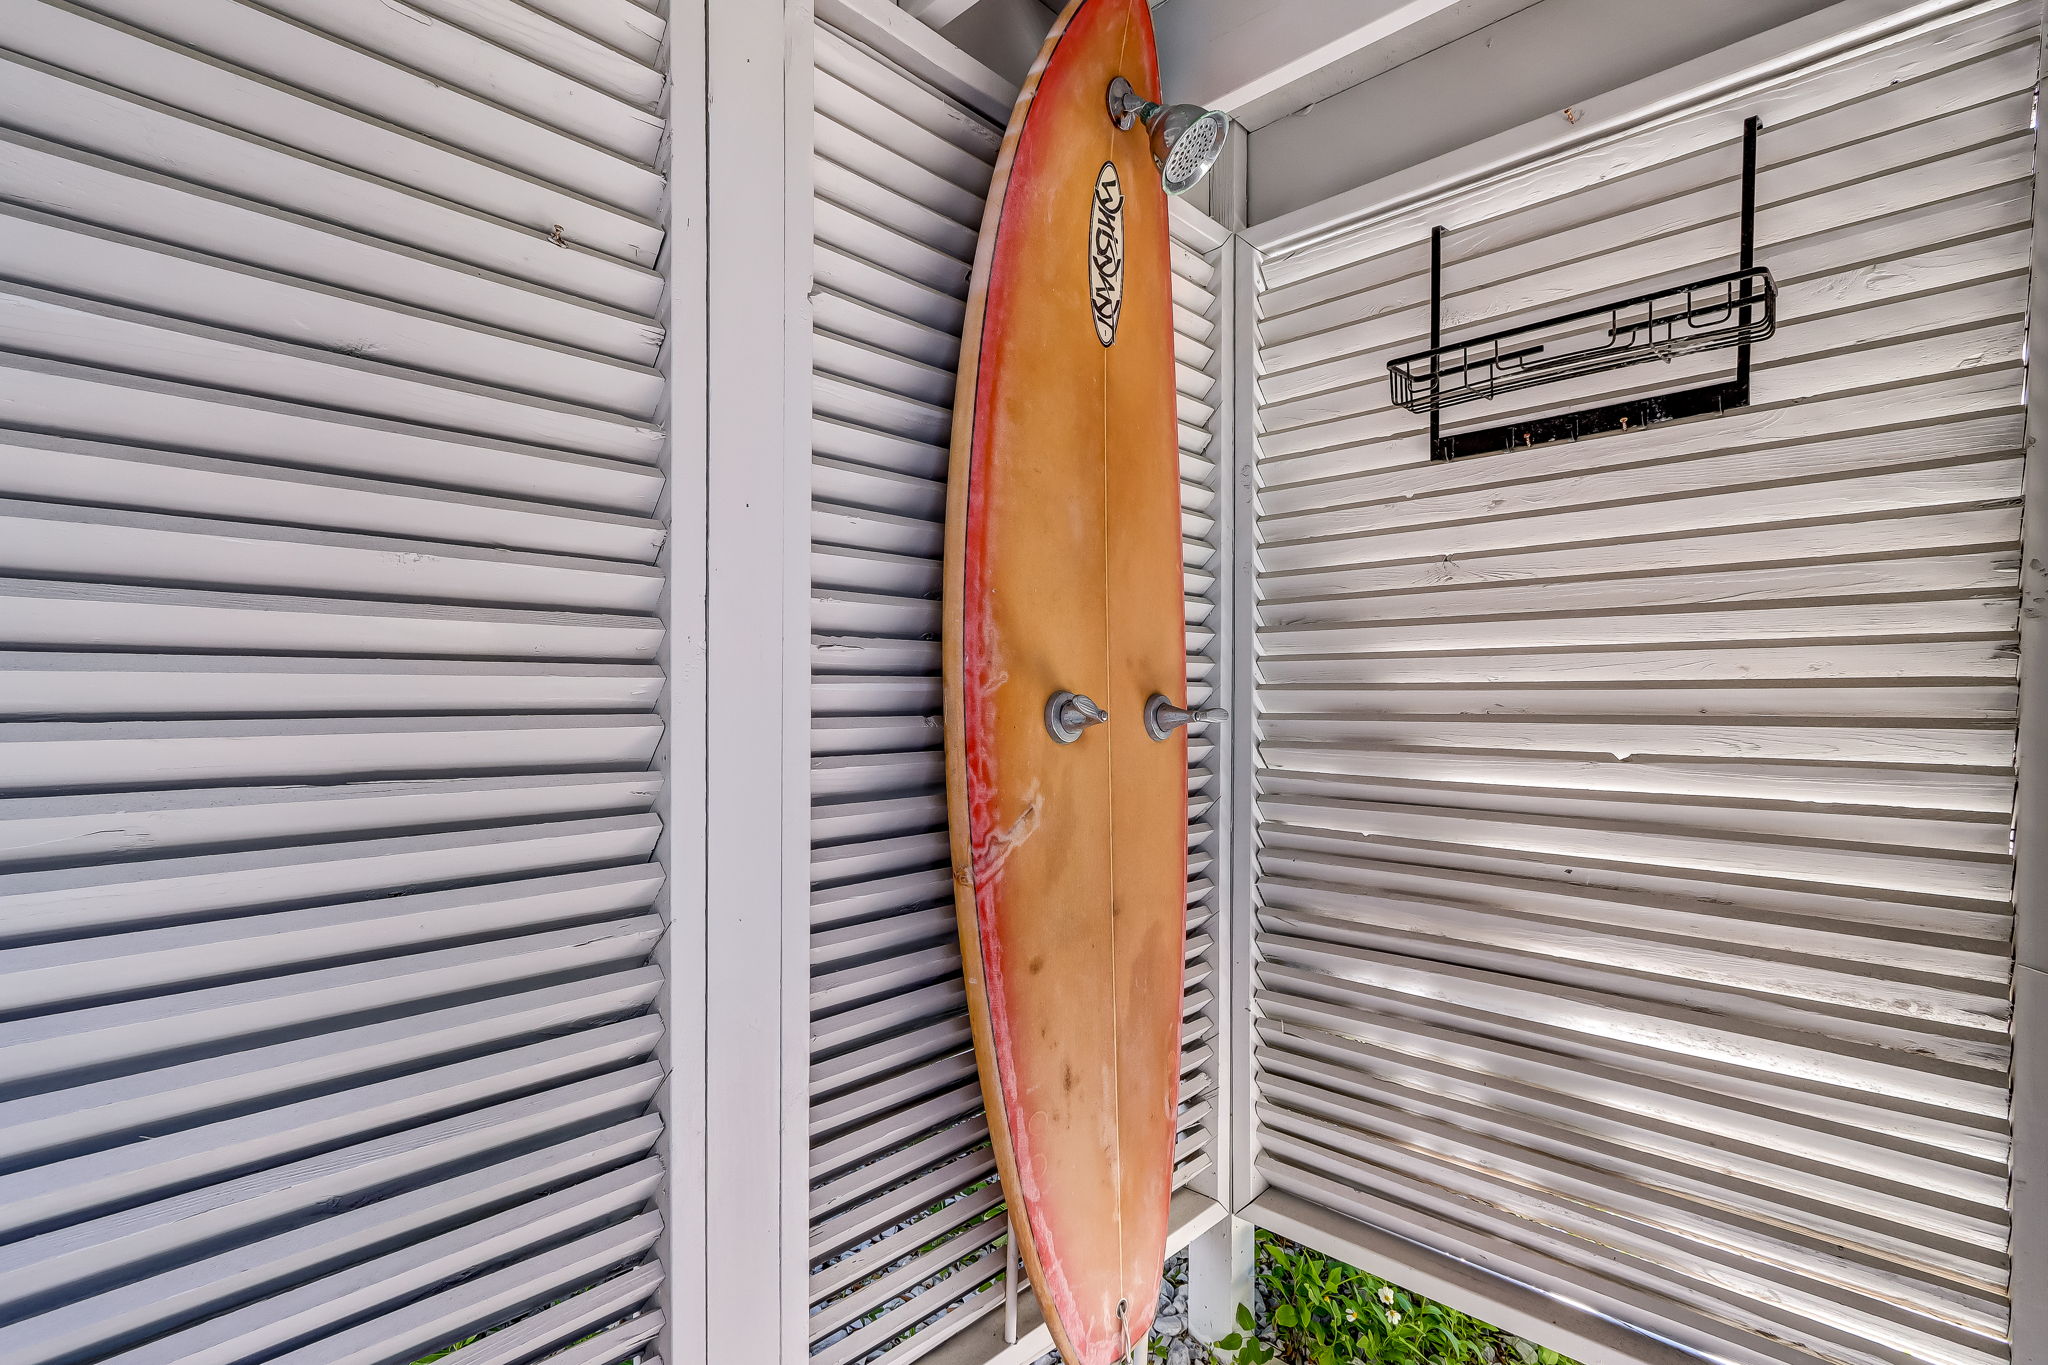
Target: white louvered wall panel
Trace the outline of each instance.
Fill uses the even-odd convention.
[[[1004,1217],[976,1077],[958,953],[946,831],[939,653],[941,557],[954,375],[967,281],[1001,129],[826,23],[816,29],[814,362],[812,1112],[812,1360],[829,1364],[918,1358],[1002,1304]],[[1208,700],[1216,667],[1215,421],[1220,362],[1216,227],[1177,205],[1175,225],[1191,695]],[[1201,1180],[1213,1166],[1216,1092],[1211,808],[1217,785],[1210,743],[1199,735],[1191,748],[1190,937],[1179,1184]]]
[[[402,1362],[518,1318],[448,1358],[458,1365],[519,1365],[598,1332],[564,1359],[594,1365],[642,1357],[655,1333],[656,1043],[656,745],[659,450],[660,18],[631,3],[0,0],[0,1245],[0,1359],[33,1363]]]
[[[1730,1361],[1982,1365],[2005,1361],[2012,767],[2021,402],[2039,5],[1961,6],[1930,29],[1664,125],[1263,264],[1260,329],[1258,1098],[1262,1175],[1280,1189],[1546,1288]],[[1427,464],[1423,418],[1389,407],[1386,360],[1427,346],[1428,228],[1444,222],[1447,340],[1729,268],[1736,243],[1741,118],[1761,114],[1758,255],[1782,288],[1779,333],[1756,349],[1752,407],[1733,414],[1446,464]],[[1698,382],[1731,367],[1726,352],[1558,385],[1452,411],[1460,428]]]

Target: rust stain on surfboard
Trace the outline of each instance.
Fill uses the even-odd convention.
[[[1185,929],[1187,748],[1184,732],[1156,743],[1142,725],[1150,694],[1185,699],[1184,606],[1167,204],[1142,126],[1118,131],[1104,108],[1108,83],[1121,74],[1148,100],[1160,90],[1145,0],[1075,0],[1060,17],[1020,95],[999,157],[972,276],[954,415],[945,578],[945,679],[948,789],[954,877],[972,1021],[992,1139],[1027,1270],[1068,1365],[1107,1365],[1150,1330],[1167,1229],[1177,1102]],[[1060,689],[1093,697],[1111,718],[1063,746],[1045,732],[1044,705]]]

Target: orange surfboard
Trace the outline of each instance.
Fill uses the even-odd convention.
[[[1074,0],[1056,23],[1018,98],[996,168],[973,271],[954,412],[945,583],[945,693],[952,862],[973,1029],[994,1149],[1028,1276],[1067,1365],[1109,1365],[1142,1340],[1151,1327],[1167,1232],[1175,1137],[1186,909],[1187,749],[1184,728],[1155,739],[1144,718],[1152,696],[1185,702],[1185,632],[1167,198],[1142,123],[1122,131],[1107,111],[1106,91],[1119,75],[1149,102],[1160,93],[1146,0]]]

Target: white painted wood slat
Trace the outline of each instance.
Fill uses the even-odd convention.
[[[662,130],[661,20],[640,7],[629,52],[618,11],[580,2],[570,19],[513,0],[435,0],[364,8],[217,0],[177,7],[0,0],[0,740],[0,1359],[239,1365],[258,1360],[408,1360],[486,1333],[455,1356],[474,1365],[526,1365],[567,1346],[599,1365],[641,1352],[657,1331],[660,1021],[660,607]]]
[[[649,368],[318,286],[20,208],[0,216],[0,234],[14,278],[49,288],[9,290],[3,340],[8,349],[199,382],[226,367],[247,375],[249,390],[433,425],[467,428],[624,458],[650,459],[659,439],[641,423],[610,415],[640,416],[651,410],[660,390],[659,377]],[[116,297],[140,306],[122,309],[84,297],[88,293]]]
[[[182,80],[166,89],[148,76],[196,56],[114,24],[83,25],[77,13],[24,9],[43,0],[10,0],[9,14],[22,20],[65,19],[61,36],[37,46],[54,60],[45,62],[16,47],[5,60],[6,79],[0,82],[0,121],[23,132],[146,166],[164,165],[162,147],[173,149],[185,178],[261,203],[353,224],[364,230],[642,313],[651,312],[659,297],[651,226],[632,221],[639,248],[619,239],[619,213],[383,124],[255,80]],[[264,110],[221,107],[207,95],[249,94]],[[260,128],[236,120],[260,112]],[[565,224],[562,243],[552,240],[556,223]]]
[[[272,8],[233,0],[195,0],[172,11],[127,0],[94,0],[93,11],[123,22],[104,26],[100,60],[133,82],[180,103],[202,101],[241,126],[265,126],[290,135],[315,137],[330,120],[324,111],[375,107],[390,124],[415,131],[423,148],[428,138],[510,177],[508,170],[557,202],[564,223],[579,229],[578,241],[601,241],[609,252],[652,265],[658,230],[649,220],[658,202],[661,175],[637,157],[614,154],[549,127],[535,112],[538,91],[530,90],[502,103],[480,99],[410,64],[434,65],[436,37],[448,31],[428,16],[393,16],[424,32],[405,34],[399,59],[329,36]],[[199,83],[192,68],[145,50],[127,35],[139,31],[205,54],[227,64],[291,90],[297,103],[290,114],[224,75]],[[549,73],[534,63],[514,60],[504,65],[538,87]],[[451,171],[456,157],[443,152],[434,159]],[[361,138],[334,134],[341,145],[358,147]],[[23,15],[24,26],[49,22]],[[463,67],[474,76],[474,56]]]
[[[1730,413],[1438,464],[1426,459],[1423,418],[1391,406],[1385,361],[1426,344],[1429,224],[1409,211],[1263,263],[1258,385],[1256,1092],[1259,1180],[1348,1217],[1586,1302],[1608,1317],[1729,1361],[2002,1365],[2026,1346],[2007,1340],[2012,844],[2022,359],[2039,12],[2023,3],[1954,9],[1917,36],[1798,73],[1708,115],[1683,110],[1602,146],[1472,184],[1443,200],[1447,340],[1686,280],[1733,263],[1740,117],[1760,109],[1758,259],[1780,282],[1780,329],[1755,349],[1750,407]],[[1544,387],[1445,413],[1450,431],[1725,378],[1727,353]]]
[[[206,185],[9,129],[0,135],[0,192],[22,208],[38,209],[141,238],[166,220],[180,223],[179,243],[191,253],[266,269],[455,318],[514,331],[621,360],[652,364],[660,342],[660,330],[624,308],[613,307],[471,261],[441,255],[324,219],[215,190]]]
[[[664,83],[661,73],[642,60],[635,60],[620,48],[573,27],[570,22],[549,18],[542,7],[528,5],[519,0],[417,0],[414,8],[427,11],[642,108],[657,102]],[[657,35],[662,23],[653,13],[643,13],[640,22]],[[602,6],[595,4],[586,7],[595,13]]]

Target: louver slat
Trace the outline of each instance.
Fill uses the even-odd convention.
[[[612,1365],[653,1340],[660,1030],[658,799],[660,407],[660,68],[654,47],[631,55],[534,7],[468,0],[362,9],[217,0],[179,7],[7,0],[0,4],[0,351],[0,1079],[0,1356],[12,1362],[244,1365],[257,1360],[406,1361],[484,1333],[450,1357],[475,1365],[526,1365],[590,1336],[557,1360]]]
[[[823,22],[816,30],[813,547],[813,775],[811,1359],[819,1365],[913,1361],[1002,1306],[1004,1224],[968,1034],[948,870],[937,647],[946,465],[960,309],[1000,129]],[[1174,260],[1188,577],[1191,697],[1201,704],[1214,668],[1216,463],[1206,456],[1218,419],[1216,231],[1178,224]],[[1191,745],[1190,952],[1178,1186],[1201,1179],[1214,1164],[1213,995],[1201,987],[1218,964],[1209,934],[1215,830],[1199,818],[1215,785],[1212,744]]]
[[[1261,263],[1256,1097],[1260,1173],[1276,1190],[1572,1300],[1708,1355],[1746,1362],[1990,1365],[2007,1360],[2012,819],[2022,358],[2039,14],[2026,5],[1985,5],[1626,143],[1631,175],[1603,179],[1569,155],[1535,178],[1478,187],[1429,210],[1449,223],[1446,328],[1456,337],[1670,282],[1722,262],[1733,243],[1702,206],[1733,193],[1740,114],[1762,108],[1757,254],[1784,286],[1784,327],[1756,352],[1751,407],[1728,415],[1444,464],[1428,463],[1417,419],[1388,405],[1384,364],[1427,330],[1427,224],[1376,225]],[[1707,375],[1721,359],[1531,391],[1469,420],[1484,425]]]

